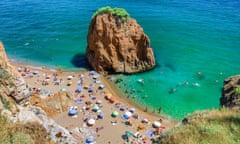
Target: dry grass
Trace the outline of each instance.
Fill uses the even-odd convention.
[[[216,110],[200,112],[195,113],[187,117],[186,122],[187,120],[187,124],[183,124],[180,126],[168,132],[166,136],[162,138],[161,138],[159,143],[170,144],[239,144],[240,142],[240,113],[236,111],[225,109],[221,109],[223,110]]]
[[[48,144],[52,143],[48,141],[47,138],[47,132],[42,126],[37,123],[36,123],[17,124],[9,122],[5,117],[0,115],[0,144]]]

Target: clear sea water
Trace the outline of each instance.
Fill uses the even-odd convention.
[[[160,0],[145,0],[139,1],[127,0],[37,0],[0,0],[0,39],[3,43],[10,58],[20,62],[36,64],[43,66],[60,67],[64,69],[75,70],[86,68],[86,62],[84,57],[87,44],[86,38],[91,17],[95,10],[103,6],[121,7],[126,9],[132,17],[137,20],[151,40],[151,46],[154,50],[157,62],[157,66],[154,70],[140,74],[136,74],[129,76],[120,75],[116,76],[121,78],[125,81],[117,85],[123,91],[135,91],[131,94],[130,98],[143,106],[153,107],[157,110],[161,107],[163,113],[174,118],[182,118],[187,114],[197,110],[206,109],[210,109],[219,107],[219,100],[224,78],[240,73],[240,0],[174,0],[170,1]],[[139,78],[144,79],[144,85],[137,82]],[[202,71],[202,78],[196,75],[197,71]],[[177,89],[173,94],[168,92],[173,88]],[[198,83],[200,86],[192,86],[193,83]],[[189,85],[181,84],[188,81]]]

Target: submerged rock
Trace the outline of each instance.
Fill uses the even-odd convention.
[[[150,41],[147,35],[143,31],[142,27],[132,18],[126,16],[123,20],[121,17],[117,16],[110,12],[106,12],[104,13],[96,14],[92,19],[91,23],[89,27],[88,36],[88,44],[86,54],[87,52],[87,58],[89,63],[92,68],[101,73],[134,73],[141,72],[152,69],[155,65],[155,60],[153,51],[150,47]]]

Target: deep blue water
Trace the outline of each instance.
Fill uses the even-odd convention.
[[[131,17],[135,18],[142,27],[151,40],[151,46],[154,50],[158,65],[154,70],[144,73],[129,76],[117,75],[125,80],[118,85],[123,91],[135,91],[130,98],[142,105],[157,109],[161,106],[163,114],[164,113],[175,118],[181,118],[187,114],[196,110],[216,108],[219,106],[219,100],[224,78],[240,73],[240,0],[220,0],[216,1],[210,0],[188,0],[176,1],[153,0],[149,1],[145,0],[140,1],[126,0],[112,1],[108,0],[96,0],[92,1],[80,0],[0,0],[0,39],[4,44],[10,58],[22,62],[47,66],[78,70],[86,67],[85,58],[84,59],[87,42],[87,33],[92,14],[100,7],[105,6],[119,7],[124,8],[130,13]],[[146,84],[142,85],[136,81],[142,77]],[[196,75],[197,71],[202,71],[202,78]],[[177,91],[169,95],[169,92],[173,87]],[[198,83],[200,87],[192,86],[193,83]],[[188,81],[188,85],[182,84]]]

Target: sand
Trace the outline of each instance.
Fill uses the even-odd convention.
[[[48,115],[54,119],[57,123],[70,131],[75,138],[79,140],[79,143],[85,143],[88,136],[93,136],[96,138],[95,143],[102,144],[110,143],[113,144],[117,144],[126,143],[126,130],[137,136],[130,136],[128,141],[135,143],[151,143],[150,139],[158,137],[160,133],[162,133],[173,127],[177,123],[174,121],[166,118],[160,115],[153,114],[145,111],[140,107],[133,103],[128,101],[120,91],[105,77],[95,72],[85,71],[73,72],[56,70],[47,68],[36,67],[14,63],[12,64],[21,69],[19,73],[24,76],[29,88],[34,88],[40,91],[45,91],[40,97],[38,93],[32,97],[30,101],[31,104],[38,106],[45,110]],[[104,113],[104,117],[102,119],[97,117],[100,113],[92,110],[97,101],[101,102],[99,110],[100,110]],[[132,108],[136,111],[130,113],[133,115],[128,119],[123,119],[121,116]],[[77,108],[77,114],[73,116],[69,116],[69,111],[72,107]],[[154,128],[152,123],[157,121],[161,123],[161,128]],[[115,101],[111,103],[105,96],[111,94]],[[87,121],[91,118],[95,120],[95,124],[88,126]],[[112,111],[116,111],[120,114],[115,117],[111,117]],[[151,131],[158,132],[151,136],[147,133]],[[82,89],[80,93],[75,92],[81,85]],[[121,106],[125,106],[127,110],[121,111],[120,109]],[[92,87],[94,92],[89,92],[88,88]],[[144,118],[148,120],[147,124],[142,122]],[[99,85],[104,85],[104,89],[99,89]],[[62,83],[56,86],[56,82],[60,82],[60,78]],[[87,106],[86,102],[93,103]],[[85,110],[84,107],[89,107],[89,110]],[[58,74],[55,78],[54,74]],[[47,81],[48,85],[44,85]],[[127,124],[129,120],[131,124]],[[50,77],[47,80],[46,77]]]

